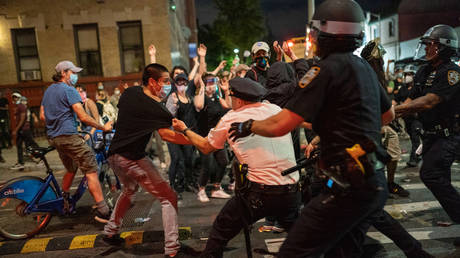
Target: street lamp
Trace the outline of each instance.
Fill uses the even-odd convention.
[[[237,48],[236,48],[232,51],[236,54],[240,53],[239,52],[239,49]]]

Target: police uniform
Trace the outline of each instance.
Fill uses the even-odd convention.
[[[425,185],[431,190],[451,219],[456,223],[460,223],[460,196],[456,189],[451,185],[451,166],[454,160],[459,156],[460,142],[460,67],[450,61],[446,61],[436,67],[428,64],[421,67],[415,76],[415,84],[414,89],[411,93],[410,98],[413,99],[430,94],[435,94],[441,98],[441,102],[431,109],[419,112],[419,119],[423,126],[423,153],[422,151],[423,164],[420,170],[420,176]]]
[[[248,182],[247,189],[242,194],[249,207],[242,207],[240,200],[236,197],[231,198],[222,209],[213,224],[204,253],[213,257],[222,257],[223,248],[227,242],[240,232],[245,222],[251,224],[268,215],[275,216],[284,228],[289,229],[298,215],[299,194],[297,190],[299,177],[298,171],[286,176],[281,175],[282,171],[296,165],[292,143],[291,136],[288,134],[281,137],[269,138],[256,135],[252,137],[243,138],[235,141],[230,140],[228,131],[232,122],[240,122],[250,119],[265,119],[281,111],[279,107],[273,104],[258,102],[267,91],[260,84],[245,78],[236,78],[229,81],[232,96],[245,100],[254,101],[254,103],[246,105],[236,110],[232,110],[223,116],[215,128],[211,129],[207,137],[210,144],[217,149],[222,149],[227,140],[240,164],[248,164],[248,170],[247,176]]]

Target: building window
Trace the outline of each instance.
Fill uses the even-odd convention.
[[[34,80],[41,80],[42,77],[41,74],[40,64],[34,28],[29,28],[27,29],[12,29],[12,38],[15,55],[19,81]]]
[[[99,41],[98,29],[97,24],[85,24],[83,25],[74,25],[75,44],[76,48],[78,65],[84,69],[79,73],[83,76],[102,76],[102,67],[100,50]]]
[[[123,73],[134,73],[139,72],[143,70],[145,64],[144,59],[144,55],[142,34],[141,21],[134,21],[132,22],[118,22],[119,36],[120,48],[121,64]]]
[[[392,19],[391,22],[390,20],[388,24],[389,26],[389,37],[394,37],[395,35],[395,29],[394,22]]]

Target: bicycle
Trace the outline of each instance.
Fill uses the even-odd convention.
[[[33,157],[41,160],[45,164],[47,176],[43,178],[32,176],[24,176],[12,179],[5,183],[0,189],[0,234],[7,239],[24,239],[29,238],[37,234],[48,225],[53,215],[68,215],[75,212],[77,203],[83,195],[87,187],[87,179],[83,176],[74,194],[66,198],[62,195],[62,191],[45,156],[46,154],[55,149],[55,147],[47,147],[29,148],[28,150]],[[13,218],[21,221],[18,223],[10,223]]]

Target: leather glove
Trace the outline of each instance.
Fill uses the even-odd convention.
[[[231,128],[229,130],[230,135],[229,138],[233,141],[235,141],[240,138],[246,137],[252,134],[251,128],[254,120],[252,119],[251,119],[244,122],[236,122],[231,124]]]

